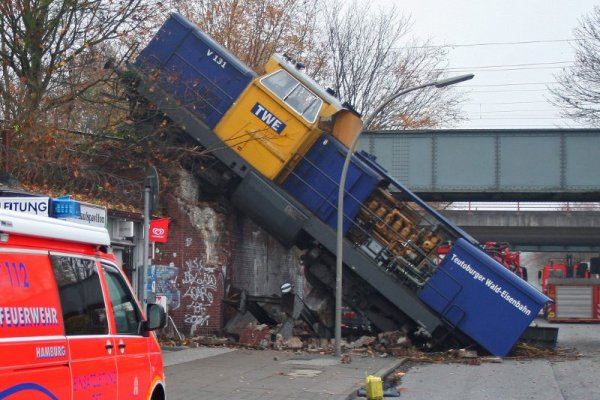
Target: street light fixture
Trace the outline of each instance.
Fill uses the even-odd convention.
[[[336,259],[336,283],[335,306],[335,342],[336,346],[335,351],[336,356],[341,356],[341,320],[342,298],[343,240],[343,214],[345,187],[347,173],[351,157],[354,152],[363,129],[354,139],[351,146],[348,151],[342,168],[338,193],[337,218],[337,236]],[[472,74],[462,75],[433,81],[398,91],[387,98],[368,116],[364,119],[363,127],[368,127],[375,117],[391,102],[397,98],[410,92],[428,87],[442,88],[451,85],[472,79],[475,76]]]

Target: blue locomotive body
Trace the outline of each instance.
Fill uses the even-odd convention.
[[[178,14],[172,14],[148,45],[140,53],[135,62],[136,67],[146,74],[159,80],[161,85],[167,88],[169,93],[175,97],[182,106],[190,110],[213,129],[240,95],[257,75],[228,51],[210,37],[201,31],[193,24]]]

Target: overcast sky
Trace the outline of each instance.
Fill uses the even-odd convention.
[[[461,89],[468,91],[468,99],[462,110],[471,118],[455,128],[512,128],[579,127],[578,123],[560,118],[556,108],[547,101],[552,97],[547,88],[557,81],[555,77],[563,68],[573,65],[574,53],[572,47],[573,29],[577,27],[579,19],[592,11],[594,5],[600,5],[599,1],[581,0],[373,0],[373,5],[386,7],[392,4],[405,14],[412,16],[413,24],[412,35],[421,39],[430,39],[437,45],[449,45],[450,76],[471,72],[476,75],[472,81],[459,84]]]

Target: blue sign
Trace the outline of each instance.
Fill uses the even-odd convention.
[[[286,124],[284,123],[272,113],[259,103],[256,103],[252,109],[252,113],[263,122],[269,126],[274,131],[279,134],[286,128]]]

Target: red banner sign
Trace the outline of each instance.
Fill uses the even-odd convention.
[[[155,242],[160,242],[165,243],[168,239],[169,218],[161,218],[163,219],[158,219],[150,221],[149,234],[149,240]]]

